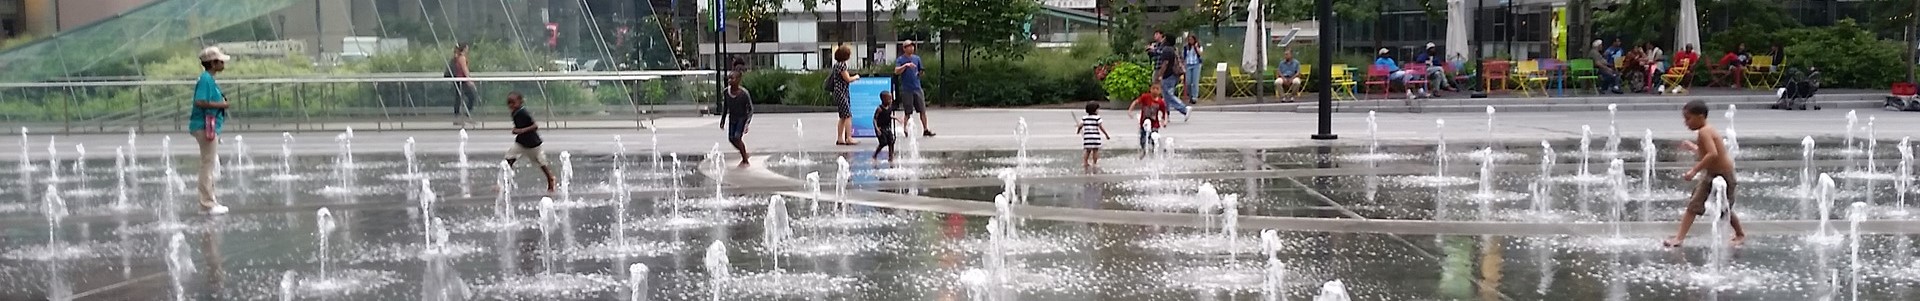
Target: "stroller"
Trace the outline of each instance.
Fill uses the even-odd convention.
[[[1889,111],[1920,111],[1920,100],[1916,100],[1916,92],[1920,92],[1913,83],[1894,83],[1892,94],[1886,97],[1884,108]]]
[[[1783,90],[1777,103],[1771,106],[1772,109],[1787,110],[1819,110],[1822,108],[1814,103],[1813,97],[1820,84],[1818,68],[1809,68],[1808,72],[1801,72],[1798,68],[1788,70],[1781,85]]]

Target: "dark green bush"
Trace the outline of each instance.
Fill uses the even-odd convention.
[[[789,84],[797,76],[793,73],[780,70],[754,70],[748,72],[741,80],[741,85],[747,89],[756,104],[781,104],[786,96],[785,92],[781,91],[781,86],[788,86],[788,89],[800,88]]]
[[[783,103],[791,105],[832,106],[835,102],[825,90],[826,71],[815,71],[799,74],[792,77],[785,92]]]
[[[981,107],[1030,105],[1039,102],[1034,91],[1036,85],[1044,86],[1043,82],[1032,69],[1004,60],[975,61],[972,66],[960,66],[950,68],[951,76],[947,83],[947,88],[951,90],[951,98],[948,104]]]
[[[1790,68],[1818,68],[1821,72],[1823,86],[1851,88],[1887,88],[1890,83],[1903,80],[1905,69],[1900,66],[1904,61],[1902,57],[1906,52],[1898,41],[1880,40],[1870,32],[1858,26],[1851,20],[1844,20],[1834,26],[1819,28],[1817,34],[1807,35],[1801,40],[1792,41],[1784,50],[1787,54],[1787,63]]]

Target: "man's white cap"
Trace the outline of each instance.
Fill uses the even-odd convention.
[[[1432,48],[1436,47],[1436,44],[1429,42],[1430,43],[1426,43],[1425,46],[1427,48]]]
[[[1389,53],[1389,50],[1386,48],[1382,48],[1377,52],[1380,54],[1385,54]]]
[[[1597,39],[1593,42],[1593,46],[1596,47],[1603,46],[1604,44],[1604,40],[1598,39]]]
[[[209,61],[231,61],[232,57],[226,54],[217,46],[211,46],[206,48],[205,48],[200,52],[199,57],[200,61],[204,62]]]
[[[912,46],[916,44],[915,41],[908,39],[910,40],[905,40],[900,43],[900,46],[903,47]]]

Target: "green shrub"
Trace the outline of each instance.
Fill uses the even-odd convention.
[[[1011,106],[1028,105],[1040,102],[1034,92],[1035,86],[1046,86],[1033,69],[1007,60],[994,60],[975,61],[972,66],[954,67],[947,87],[952,90],[952,104],[967,106]]]
[[[830,106],[836,102],[824,89],[824,84],[828,75],[826,71],[822,70],[796,75],[790,79],[782,103],[793,105]]]
[[[1903,57],[1906,53],[1900,42],[1879,39],[1872,33],[1858,26],[1851,20],[1844,20],[1833,26],[1818,28],[1814,34],[1804,35],[1802,40],[1794,40],[1785,47],[1788,67],[1803,69],[1809,67],[1818,68],[1821,72],[1822,85],[1828,87],[1859,88],[1886,88],[1893,82],[1904,80],[1905,68],[1898,66],[1904,62]]]
[[[1122,62],[1115,65],[1101,84],[1109,100],[1118,101],[1126,101],[1138,96],[1149,90],[1151,71],[1141,65],[1129,62]]]
[[[761,69],[749,71],[742,77],[741,84],[753,98],[753,103],[760,104],[782,104],[787,93],[781,91],[781,86],[789,86],[789,89],[800,88],[789,85],[797,75],[788,71]]]

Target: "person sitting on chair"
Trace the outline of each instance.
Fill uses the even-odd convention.
[[[1289,49],[1284,52],[1284,59],[1278,65],[1276,69],[1277,78],[1275,80],[1276,85],[1285,95],[1283,100],[1292,101],[1297,97],[1297,94],[1289,94],[1285,93],[1302,84],[1302,80],[1299,76],[1301,67],[1299,62],[1294,57],[1293,50]]]

